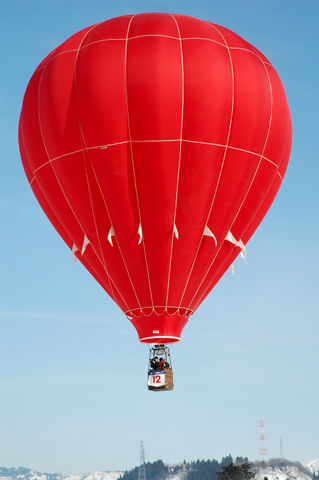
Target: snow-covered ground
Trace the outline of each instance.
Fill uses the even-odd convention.
[[[63,476],[63,480],[118,480],[121,475],[122,477],[123,473],[124,472],[112,472],[97,471],[83,475],[75,475]]]
[[[47,474],[40,473],[32,470],[10,468],[12,469],[0,469],[0,480],[48,480],[48,478]],[[21,471],[21,470],[27,470],[22,472]]]
[[[118,480],[123,474],[123,472],[97,471],[81,475],[64,475],[60,473],[42,473],[21,467],[19,468],[0,468],[0,480]],[[255,480],[286,480],[312,480],[312,472],[300,464],[294,462],[284,461],[285,465],[280,459],[278,460],[270,461],[270,465],[259,462],[254,463],[254,469],[256,473]],[[187,472],[183,470],[182,465],[180,465],[180,471],[169,477],[165,480],[182,480]]]
[[[263,466],[265,467],[258,466],[257,468],[255,480],[265,480],[266,477],[269,480],[312,480],[312,476],[310,473],[308,474],[302,471],[296,466],[285,466],[279,467]]]
[[[0,468],[0,480],[118,480],[120,476],[122,476],[124,472],[113,472],[97,471],[82,475],[69,475],[65,476],[61,474],[52,474],[42,473],[27,469],[16,468],[12,468],[8,469]]]

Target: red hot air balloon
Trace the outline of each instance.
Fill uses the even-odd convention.
[[[84,29],[72,36],[49,54],[35,71],[26,90],[20,120],[19,137],[22,160],[30,184],[46,215],[72,251],[123,311],[136,328],[141,342],[163,344],[178,341],[186,322],[245,246],[267,212],[281,184],[289,159],[292,129],[289,109],[282,84],[274,68],[264,55],[240,37],[226,28],[188,16],[159,13],[147,13],[114,18]]]

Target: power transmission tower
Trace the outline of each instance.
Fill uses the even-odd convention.
[[[260,444],[259,453],[260,457],[263,462],[266,462],[268,454],[267,449],[265,443],[265,439],[266,439],[265,435],[264,426],[264,420],[260,420],[259,422],[260,430]]]
[[[181,480],[187,480],[187,473],[186,462],[184,461],[182,465],[181,476]]]
[[[138,480],[147,480],[145,468],[145,453],[144,448],[143,441],[140,441],[140,464],[139,469]]]

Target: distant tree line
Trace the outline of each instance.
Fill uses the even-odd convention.
[[[243,462],[245,463],[240,463],[236,464],[230,463],[229,465],[222,467],[221,472],[217,472],[218,480],[253,480],[255,476],[255,472],[252,469],[253,465],[247,462]]]
[[[162,460],[158,460],[151,463],[149,462],[145,463],[145,468],[146,476],[147,480],[161,480],[166,479],[169,475],[169,468],[164,464]],[[126,471],[122,477],[120,477],[120,480],[138,480],[139,472],[139,467],[136,467],[130,471]]]
[[[216,460],[199,460],[188,463],[184,462],[184,473],[181,477],[185,476],[185,480],[251,480],[254,476],[250,470],[251,466],[248,462],[248,458],[238,457],[234,461],[230,454],[219,462]],[[182,466],[178,465],[171,467],[166,466],[161,460],[151,463],[149,462],[145,464],[145,469],[147,480],[162,480],[167,479],[182,470]],[[130,471],[126,471],[120,480],[138,480],[139,471],[139,467],[136,467]]]

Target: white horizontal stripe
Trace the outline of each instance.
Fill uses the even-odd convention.
[[[86,44],[81,46],[80,50],[99,43],[114,41],[126,41],[138,39],[140,38],[151,37],[167,38],[176,40],[181,41],[198,40],[202,40],[217,44],[227,49],[226,45],[216,40],[204,37],[187,37],[181,38],[173,36],[162,34],[145,34],[143,35],[138,35],[133,37],[125,38],[109,38],[97,40]],[[47,66],[54,58],[58,56],[66,53],[77,52],[79,49],[71,49],[69,50],[63,51],[52,55],[47,61],[46,64],[41,66],[36,69],[36,71],[41,69]],[[255,52],[247,48],[239,47],[233,47],[229,46],[229,49],[234,50],[240,50],[248,52],[254,54],[258,58],[266,65],[273,67],[271,63],[263,61],[263,59]]]
[[[159,338],[174,339],[180,341],[180,337],[170,336],[158,335],[156,336],[146,337],[139,339],[140,342],[144,340],[147,340]]]
[[[106,149],[110,147],[129,143],[129,139],[125,141],[116,142],[114,143],[101,145],[84,148],[63,154],[53,158],[38,167],[33,171],[33,175],[35,175],[37,171],[54,161],[74,154],[80,153],[84,151],[98,149]],[[187,143],[200,144],[225,148],[225,145],[221,144],[192,140],[185,139],[176,138],[178,139],[138,140],[132,140],[132,143],[151,143],[174,142],[178,142],[182,141]],[[277,164],[268,158],[258,153],[247,150],[241,148],[228,145],[227,148],[233,150],[240,151],[263,158],[263,159],[272,164],[276,167],[279,168]],[[30,185],[33,181],[34,177],[30,181]]]

